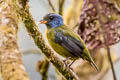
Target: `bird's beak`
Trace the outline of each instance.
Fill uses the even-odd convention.
[[[41,24],[45,24],[49,22],[47,21],[43,19],[44,20],[40,20],[37,24],[37,25]]]

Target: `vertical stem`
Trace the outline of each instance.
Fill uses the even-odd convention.
[[[114,80],[118,80],[116,78],[116,76],[113,64],[111,57],[109,45],[108,45],[106,32],[104,27],[105,23],[104,20],[101,20],[106,18],[107,17],[103,15],[105,14],[101,12],[100,13],[100,17],[99,15],[100,19],[100,24],[102,25],[100,25],[102,30],[104,41],[105,46],[106,46],[108,58],[111,66],[113,76]]]
[[[105,27],[106,20],[108,19],[107,16],[103,15],[105,14],[103,10],[99,8],[101,7],[99,6],[103,6],[99,3],[100,1],[98,0],[96,4],[96,7],[99,14],[100,25],[102,30],[104,41],[105,46],[107,50],[107,53],[108,57],[111,67],[114,80],[117,80],[114,68],[113,63],[111,58],[110,49],[108,44],[107,39],[106,31],[104,27]],[[103,1],[101,1],[101,2],[102,2]]]
[[[59,0],[59,14],[62,15],[63,15],[63,9],[65,0]]]
[[[53,12],[56,12],[54,7],[51,1],[52,0],[48,0],[48,2]]]
[[[114,80],[118,80],[116,78],[116,76],[114,68],[113,63],[111,58],[110,49],[107,42],[106,35],[104,33],[103,37],[104,35],[104,40],[107,51],[108,57],[111,67]]]

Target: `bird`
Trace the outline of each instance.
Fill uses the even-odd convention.
[[[43,18],[43,19],[38,22],[38,24],[45,24],[47,27],[46,33],[46,37],[49,43],[55,52],[56,52],[60,55],[64,57],[65,59],[63,60],[64,64],[70,68],[70,67],[77,59],[82,58],[82,59],[87,61],[93,65],[98,72],[98,68],[97,66],[93,60],[90,54],[90,53],[87,48],[84,42],[80,36],[72,30],[67,27],[64,23],[64,21],[61,15],[54,13],[48,13],[50,14],[46,14]],[[72,60],[72,61],[68,66],[66,62],[67,61],[69,61],[67,60]]]

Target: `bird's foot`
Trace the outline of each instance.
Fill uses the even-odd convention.
[[[72,69],[71,66],[73,62],[69,64],[66,63],[66,60],[63,60],[65,67],[67,67],[73,71],[73,67]]]
[[[64,60],[63,61],[66,67],[69,65],[65,62],[67,61],[72,57],[69,57]]]
[[[69,67],[69,63],[67,67],[71,70],[73,71],[73,69],[70,65]]]
[[[72,63],[68,64],[68,68],[72,70],[73,72],[73,67],[72,69],[71,64]]]
[[[73,71],[73,68],[69,67],[69,69]]]
[[[66,62],[72,57],[69,57],[64,60],[63,61],[65,65],[65,67],[67,67],[73,71],[73,67],[72,69],[71,66],[75,61],[75,60],[68,64]]]
[[[65,67],[69,66],[68,65],[66,62],[66,60],[63,60]]]

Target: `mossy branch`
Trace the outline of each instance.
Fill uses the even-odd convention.
[[[24,23],[27,30],[29,34],[33,39],[35,43],[38,47],[38,48],[42,49],[41,50],[48,60],[49,61],[50,61],[57,70],[63,75],[65,79],[70,80],[79,80],[79,79],[72,70],[71,70],[67,67],[65,67],[63,62],[56,56],[55,55],[55,54],[47,45],[43,38],[42,34],[39,32],[38,27],[35,23],[32,16],[29,11],[29,8],[28,7],[26,8],[21,7],[23,8],[20,7],[23,5],[19,4],[18,6],[18,0],[15,0],[14,3],[14,8],[19,15],[22,19],[22,20]]]
[[[26,72],[25,73],[25,69],[21,58],[21,53],[17,43],[17,39],[18,25],[17,27],[18,23],[18,18],[15,11],[13,9],[13,5],[11,4],[12,0],[3,0],[1,1],[0,2],[0,71],[2,78],[2,80],[29,80],[29,78]]]
[[[47,80],[48,76],[49,63],[47,59],[45,57],[42,61],[38,61],[37,66],[37,71],[41,73],[40,74],[42,75],[42,80]]]

